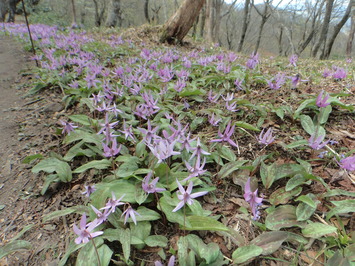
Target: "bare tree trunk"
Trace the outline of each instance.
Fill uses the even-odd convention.
[[[107,17],[106,24],[107,27],[115,27],[122,18],[121,17],[121,0],[111,0],[111,2],[108,15]]]
[[[206,0],[206,8],[205,27],[205,33],[204,38],[207,42],[212,43],[213,41],[213,36],[212,38],[213,30],[213,0]]]
[[[217,43],[219,39],[220,27],[221,22],[222,18],[221,12],[224,1],[222,0],[215,0],[214,5],[214,11],[213,28],[213,32],[212,37],[213,43]]]
[[[161,42],[169,42],[167,43],[179,42],[181,43],[183,39],[187,34],[191,28],[206,0],[184,0],[180,7],[174,15],[165,23],[164,27],[163,32],[160,39]]]
[[[205,22],[206,20],[206,7],[205,5],[202,9],[201,15],[200,30],[200,36],[201,38],[204,37]]]
[[[71,0],[72,7],[73,17],[73,24],[76,25],[77,23],[76,15],[75,0]]]
[[[282,44],[283,34],[283,28],[281,25],[280,30],[278,41],[279,49],[279,54],[281,57],[283,50]]]
[[[326,40],[327,34],[328,32],[331,15],[333,8],[334,0],[327,0],[325,18],[324,16],[323,25],[320,34],[319,40],[318,41],[313,48],[312,53],[312,57],[316,57],[317,54],[321,46]]]
[[[259,28],[257,40],[254,51],[256,54],[260,46],[261,39],[264,26],[271,14],[269,11],[269,5],[270,1],[268,0],[264,3],[264,9],[262,13],[258,9],[254,4],[253,2],[252,4],[253,6],[257,12],[261,17],[261,22]]]
[[[318,0],[315,5],[314,9],[310,13],[314,14],[312,20],[310,33],[309,33],[307,39],[306,37],[307,29],[307,25],[308,19],[306,20],[304,32],[302,38],[302,39],[298,45],[296,52],[297,55],[300,55],[305,49],[309,44],[318,31],[318,26],[320,18],[321,13],[326,0]],[[318,3],[320,3],[320,4],[317,10]]]
[[[8,0],[0,0],[0,22],[4,22],[5,21],[5,17],[8,11],[8,4],[9,6]]]
[[[352,49],[355,32],[355,1],[352,1],[352,5],[351,22],[351,29],[349,33],[347,44],[346,51],[347,58],[351,58],[352,56]]]
[[[100,5],[98,0],[93,0],[95,8],[95,26],[99,27],[102,24],[105,11],[106,5],[106,0],[103,0],[103,3],[101,4]]]
[[[330,55],[334,42],[340,31],[349,18],[350,16],[352,6],[352,2],[355,0],[349,0],[349,3],[346,10],[344,15],[337,25],[334,27],[334,31],[332,35],[328,41],[325,49],[320,58],[320,59],[325,60],[323,59],[328,59]]]
[[[8,22],[14,22],[15,20],[16,7],[17,5],[20,1],[21,0],[9,0],[9,13]]]
[[[242,51],[244,42],[245,40],[247,29],[249,25],[250,19],[250,13],[251,15],[250,8],[250,0],[245,0],[244,10],[243,19],[242,30],[241,37],[239,42],[237,51],[240,52]]]
[[[149,0],[145,0],[144,7],[144,13],[146,21],[149,23],[152,21],[150,21],[149,12]]]

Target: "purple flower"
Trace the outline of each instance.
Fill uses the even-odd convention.
[[[103,234],[103,232],[102,231],[92,232],[98,225],[97,223],[93,222],[87,225],[86,222],[86,214],[84,213],[81,219],[80,224],[80,229],[75,225],[77,224],[73,224],[73,228],[74,232],[79,236],[75,239],[75,243],[77,244],[84,243],[88,243],[90,239]]]
[[[175,264],[175,257],[173,254],[170,258],[167,266],[174,266]],[[155,261],[154,266],[165,266],[159,261]]]
[[[227,101],[226,104],[226,109],[232,112],[235,112],[239,110],[240,109],[235,108],[237,107],[237,102],[233,102],[231,103]]]
[[[94,222],[98,225],[106,221],[110,213],[111,212],[107,209],[104,210],[104,212],[101,212],[92,205],[91,206],[91,207],[94,211],[97,216],[97,218],[92,222]],[[87,224],[89,225],[92,223]]]
[[[159,177],[157,177],[150,182],[151,176],[152,176],[152,172],[150,172],[143,180],[142,184],[142,188],[145,192],[149,194],[150,193],[159,193],[166,190],[167,189],[161,188],[157,188],[156,185],[159,180]]]
[[[346,78],[347,74],[347,73],[344,68],[336,67],[333,68],[335,69],[332,75],[333,78],[338,80]]]
[[[190,161],[193,157],[197,156],[198,159],[201,155],[201,154],[206,155],[210,155],[210,153],[202,149],[201,142],[200,143],[200,139],[198,136],[197,140],[196,147],[190,149],[194,152],[193,153],[190,158]]]
[[[328,141],[323,141],[324,137],[325,136],[318,136],[317,138],[315,133],[313,133],[308,141],[309,145],[312,149],[317,150],[321,149],[329,143],[329,139]]]
[[[285,75],[280,73],[279,73],[272,79],[267,81],[268,85],[270,89],[274,89],[275,90],[280,89],[285,82]]]
[[[197,157],[196,161],[193,167],[187,162],[185,160],[185,164],[188,170],[189,174],[189,176],[182,181],[185,182],[189,180],[193,177],[201,176],[203,174],[208,170],[204,170],[204,167],[206,162],[206,158],[205,157],[201,166],[201,157]]]
[[[213,112],[212,114],[209,118],[209,120],[208,120],[211,125],[213,126],[217,126],[218,124],[221,120],[220,118],[216,118]]]
[[[76,128],[78,127],[73,124],[73,123],[60,120],[60,123],[64,126],[62,131],[62,135],[63,134],[67,133],[69,136],[71,132],[74,131],[75,127]]]
[[[129,137],[133,142],[136,142],[135,135],[134,137],[133,129],[132,125],[127,126],[125,119],[123,125],[123,130],[121,130],[119,131],[125,135],[125,136],[126,141]]]
[[[96,191],[96,189],[94,185],[92,186],[88,185],[86,186],[85,184],[84,188],[85,186],[85,191],[81,193],[87,197],[91,197],[90,196],[94,191]]]
[[[344,158],[340,160],[339,165],[340,167],[349,171],[355,171],[355,155],[354,155],[352,156],[351,156]]]
[[[159,127],[159,126],[152,128],[150,120],[148,120],[147,125],[147,129],[142,128],[138,128],[138,129],[143,135],[143,140],[148,144],[150,144],[152,140],[157,138],[156,132],[158,131]]]
[[[261,144],[268,145],[272,143],[275,139],[272,135],[273,131],[273,128],[269,128],[265,133],[264,131],[265,129],[262,130],[258,138],[258,142]]]
[[[190,205],[194,204],[193,203],[193,199],[204,195],[208,193],[207,191],[198,192],[194,193],[191,194],[193,186],[193,182],[191,181],[188,186],[186,190],[183,187],[179,182],[180,181],[176,180],[179,190],[179,192],[177,192],[177,196],[180,201],[176,207],[171,211],[174,212],[175,212],[182,208],[187,202]]]
[[[322,76],[325,78],[326,78],[332,75],[331,71],[329,69],[325,69],[323,72]]]
[[[243,90],[242,85],[242,80],[237,79],[234,81],[234,85],[235,85],[237,90]]]
[[[250,181],[250,177],[249,177],[245,185],[244,191],[245,191],[244,195],[243,195],[245,200],[250,204],[254,218],[252,219],[257,220],[259,217],[259,213],[258,208],[261,204],[263,199],[257,196],[258,189],[256,189],[253,193],[251,190]]]
[[[107,144],[103,143],[102,144],[104,150],[103,155],[104,156],[108,158],[111,158],[117,155],[120,151],[122,146],[117,147],[117,141],[114,137],[111,143],[111,147],[110,148]]]
[[[136,215],[140,216],[140,214],[136,211],[129,205],[127,209],[122,213],[121,217],[124,216],[125,216],[124,223],[125,225],[127,221],[128,220],[130,216],[131,218],[135,224],[137,224],[136,217]]]
[[[101,210],[109,209],[110,214],[111,213],[114,213],[117,206],[124,205],[124,204],[125,203],[121,202],[122,198],[126,195],[125,194],[123,195],[118,199],[116,199],[116,197],[114,193],[112,191],[112,198],[109,199],[105,206],[106,207],[101,208]]]
[[[231,128],[231,122],[230,120],[226,127],[224,132],[223,135],[219,129],[218,134],[218,135],[220,138],[221,139],[216,139],[210,141],[212,142],[227,142],[231,145],[235,147],[239,147],[238,146],[230,137],[233,135],[235,127],[234,124]]]
[[[246,64],[247,68],[252,69],[254,69],[257,65],[259,62],[259,57],[258,53],[252,53],[250,56],[250,57]]]
[[[295,54],[294,54],[290,56],[289,61],[290,65],[294,66],[295,68],[297,66],[298,56]]]
[[[211,89],[208,94],[208,100],[212,103],[217,103],[218,97],[219,99],[219,95],[217,94],[213,95],[213,93]]]
[[[148,146],[151,151],[153,154],[158,160],[157,164],[158,163],[160,163],[171,156],[180,154],[181,153],[173,150],[175,145],[176,141],[174,141],[171,143],[169,143],[169,141],[165,139],[160,139],[162,140],[156,139],[154,143],[153,144]]]
[[[324,91],[323,89],[319,94],[316,100],[316,105],[321,108],[328,106],[331,103],[327,102],[329,98],[329,94],[327,92],[323,97]]]

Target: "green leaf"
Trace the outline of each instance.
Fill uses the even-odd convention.
[[[93,150],[89,149],[84,149],[80,146],[82,146],[85,144],[84,141],[80,141],[80,142],[71,147],[63,159],[66,161],[70,161],[75,157],[81,156],[92,157],[96,155],[96,154]]]
[[[67,265],[67,261],[71,255],[79,249],[86,245],[87,244],[79,244],[79,245],[74,242],[74,240],[72,240],[72,242],[71,240],[67,249],[66,248],[66,252],[63,256],[59,262],[58,266],[63,266]]]
[[[139,217],[137,214],[136,218],[138,222],[143,221],[152,221],[159,220],[161,217],[161,215],[155,211],[154,211],[143,206],[139,206],[141,207],[138,207],[137,211],[140,215]]]
[[[273,253],[277,250],[279,249],[283,242],[285,242],[288,238],[288,232],[284,231],[275,231],[273,232],[265,232],[258,236],[254,239],[251,242],[252,245],[255,245],[261,248],[262,248],[262,255],[268,255]]]
[[[177,223],[181,225],[182,227],[185,224],[186,227],[191,227],[191,225],[188,219],[185,219],[183,214],[180,211],[174,212],[171,211],[176,207],[171,205],[170,206],[171,200],[169,197],[163,196],[164,197],[160,198],[160,204],[158,205],[159,209],[161,207],[165,215],[168,220],[169,221],[173,223]]]
[[[343,256],[341,250],[337,250],[332,257],[326,262],[325,266],[335,266],[333,265],[342,266],[354,266],[354,262],[353,259],[351,262],[349,258]]]
[[[56,172],[58,176],[59,179],[63,182],[67,182],[71,181],[72,177],[72,173],[70,167],[67,163],[56,158],[48,158],[41,161],[31,169],[33,173],[38,173],[41,171],[43,171],[47,173],[51,173]]]
[[[315,133],[315,129],[316,129],[314,124],[313,121],[310,116],[305,115],[301,115],[300,118],[301,124],[304,130],[310,135],[313,135],[311,134]]]
[[[259,131],[261,130],[256,127],[248,123],[242,121],[238,121],[234,123],[236,126],[242,128],[258,132],[261,132]]]
[[[355,200],[351,199],[350,200],[336,201],[332,201],[330,202],[336,206],[330,210],[327,215],[326,218],[328,220],[333,216],[337,214],[346,213],[353,213],[355,209]]]
[[[103,160],[94,160],[87,163],[79,167],[72,172],[75,173],[81,173],[93,168],[96,169],[101,169],[99,170],[107,169],[111,166],[111,162],[110,161],[106,159],[101,159]]]
[[[71,132],[70,134],[66,136],[63,142],[65,144],[70,144],[70,143],[83,140],[86,143],[91,143],[101,147],[101,137],[93,132],[89,132],[81,129],[76,129],[76,130]]]
[[[272,165],[268,166],[263,162],[261,162],[260,173],[263,185],[264,185],[266,189],[269,189],[272,185],[275,180],[276,176],[276,165],[274,164],[270,164]]]
[[[107,245],[103,244],[103,242],[101,238],[97,238],[95,239],[94,239],[97,250],[98,255],[100,260],[100,264],[99,264],[97,255],[95,249],[95,248],[91,241],[81,248],[76,260],[76,266],[87,266],[89,261],[91,266],[92,265],[94,266],[99,265],[106,266],[110,263],[113,252]]]
[[[311,207],[316,208],[319,201],[315,200],[316,197],[312,194],[310,193],[306,195],[302,195],[297,198],[296,201],[300,201],[310,206]]]
[[[78,213],[83,214],[81,213],[87,212],[87,214],[90,210],[89,207],[80,205],[79,205],[77,206],[76,206],[64,209],[65,210],[60,210],[52,212],[44,216],[43,217],[43,223],[54,219],[59,217],[68,215],[72,213]]]
[[[193,96],[202,95],[206,94],[202,91],[198,89],[194,89],[196,90],[185,90],[179,93],[178,95],[181,97],[186,97]]]
[[[200,230],[219,231],[223,231],[228,232],[230,229],[218,221],[210,217],[196,216],[187,216],[186,219],[190,225],[186,225],[185,230],[191,230],[189,231]]]
[[[49,174],[51,175],[47,175],[44,182],[41,192],[42,195],[44,195],[48,188],[51,184],[51,183],[60,181],[58,175],[56,174]]]
[[[123,178],[129,177],[133,175],[136,170],[138,169],[138,165],[134,162],[126,162],[122,164],[121,164],[117,170],[116,172],[116,176]]]
[[[242,160],[240,161],[233,161],[228,163],[224,165],[218,173],[218,178],[224,178],[228,176],[233,172],[237,170],[247,162],[249,161],[247,160]]]
[[[276,208],[269,213],[268,214],[266,218],[265,223],[266,227],[271,230],[279,230],[283,228],[287,228],[296,226],[301,227],[303,226],[303,223],[297,221],[296,210],[295,206],[289,205],[284,205]]]
[[[81,124],[85,126],[91,126],[91,121],[90,123],[91,118],[90,118],[86,115],[80,114],[76,114],[78,115],[70,115],[69,118],[71,121]]]
[[[186,238],[187,237],[180,237],[177,243],[178,251],[178,257],[179,265],[182,266],[191,266],[187,264],[188,258],[188,242]]]
[[[309,219],[314,213],[316,209],[316,208],[309,205],[305,203],[302,202],[297,206],[296,211],[297,221],[305,221]]]
[[[34,160],[37,159],[42,159],[43,157],[43,155],[41,154],[33,154],[35,155],[30,155],[25,157],[22,161],[23,164],[28,164]]]
[[[302,230],[302,234],[306,237],[314,238],[318,238],[327,234],[329,234],[333,233],[337,231],[337,228],[333,226],[328,225],[321,223],[316,223],[318,222],[314,223],[311,223],[305,226]]]
[[[122,246],[123,252],[124,257],[126,261],[128,261],[130,256],[131,248],[131,236],[130,229],[126,228],[128,229],[122,230],[120,232],[120,241]]]
[[[319,119],[319,123],[322,124],[326,123],[328,119],[330,114],[332,111],[332,107],[333,106],[329,105],[324,108],[320,108]]]
[[[136,188],[135,185],[130,182],[126,180],[119,179],[108,183],[102,182],[95,185],[96,189],[96,191],[92,193],[90,197],[92,201],[92,203],[95,207],[100,208],[105,205],[107,198],[112,198],[112,192],[114,193],[117,199],[124,195],[122,201],[126,202],[135,203],[136,203],[135,196],[136,191],[135,193]]]
[[[299,186],[305,183],[306,180],[302,174],[296,174],[295,176],[289,179],[286,185],[285,189],[286,191],[290,191]]]
[[[232,150],[226,146],[222,146],[219,150],[219,156],[223,158],[229,160],[227,161],[233,162],[237,160],[237,158],[233,150]]]
[[[308,146],[308,141],[306,140],[300,140],[293,142],[285,146],[287,149],[291,149],[295,148],[300,147]]]
[[[262,248],[256,245],[247,245],[249,246],[244,246],[240,247],[234,251],[232,255],[233,263],[240,264],[248,261],[249,260],[262,254],[263,250]]]
[[[22,240],[14,240],[16,241],[12,241],[4,246],[0,247],[0,259],[4,257],[17,251],[24,250],[28,250],[32,248],[32,246],[30,242]]]
[[[294,119],[297,119],[299,116],[302,110],[310,106],[315,106],[315,99],[308,99],[304,101],[303,101],[295,112],[294,115]]]
[[[130,224],[131,234],[131,244],[134,245],[138,249],[144,248],[146,238],[149,237],[151,229],[151,225],[150,222],[140,222],[135,225],[134,223]]]
[[[145,240],[145,242],[148,246],[153,247],[166,247],[168,244],[168,240],[165,236],[159,235],[151,235],[153,236],[148,236]]]
[[[272,205],[286,204],[287,203],[295,196],[301,193],[302,189],[302,187],[298,187],[290,191],[286,191],[284,186],[283,188],[280,188],[275,191],[270,195],[269,200]]]
[[[354,197],[355,199],[355,192],[348,191],[340,189],[333,189],[323,194],[322,195],[323,198],[336,196],[341,195],[345,196]]]

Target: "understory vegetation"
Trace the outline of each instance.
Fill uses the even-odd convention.
[[[355,198],[355,145],[354,88],[355,66],[351,61],[334,61],[298,60],[297,56],[264,58],[255,53],[248,56],[199,44],[189,48],[158,45],[147,38],[121,37],[116,30],[109,29],[103,32],[89,32],[38,25],[30,25],[37,51],[33,59],[38,61],[40,66],[34,70],[34,85],[28,93],[32,95],[45,90],[53,90],[62,94],[65,111],[58,115],[58,123],[50,127],[54,135],[63,139],[61,146],[42,154],[34,154],[25,158],[24,162],[32,165],[32,170],[43,184],[41,194],[44,195],[52,184],[58,182],[79,184],[86,199],[81,205],[53,212],[43,217],[43,222],[48,222],[61,216],[67,216],[72,223],[71,242],[59,265],[64,265],[74,257],[77,265],[163,265],[223,265],[253,263],[259,266],[261,261],[289,262],[293,265],[351,265],[355,263]],[[26,26],[19,24],[1,24],[1,34],[16,36],[28,48]],[[11,246],[24,247],[28,244],[15,239]],[[73,220],[74,213],[82,215],[80,220]],[[11,254],[11,247],[7,251],[4,255]]]

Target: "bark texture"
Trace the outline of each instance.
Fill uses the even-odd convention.
[[[114,26],[119,25],[122,23],[120,23],[122,18],[121,17],[121,0],[111,0],[109,11],[106,22],[106,26],[109,27],[116,27]]]
[[[323,59],[328,59],[330,55],[334,42],[340,31],[349,18],[350,16],[352,5],[353,0],[349,0],[349,3],[346,10],[344,15],[337,25],[335,25],[333,33],[329,39],[329,41],[328,41],[325,49],[320,58],[320,59],[325,60]]]
[[[160,39],[161,42],[176,43],[181,43],[183,39],[187,34],[193,25],[201,9],[205,2],[205,0],[184,0],[183,2],[175,14],[165,23],[164,27],[163,32]]]
[[[312,57],[316,57],[317,54],[321,46],[326,40],[327,35],[329,27],[330,19],[331,19],[331,15],[333,8],[334,0],[327,0],[326,7],[326,11],[325,16],[323,22],[322,28],[320,34],[319,40],[318,41],[313,48],[312,53]]]
[[[352,4],[351,21],[351,29],[349,33],[346,50],[346,54],[348,58],[351,58],[352,52],[353,41],[355,33],[355,0],[352,0]]]

